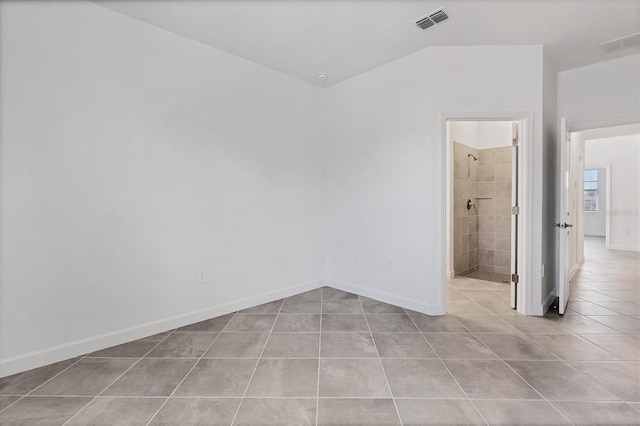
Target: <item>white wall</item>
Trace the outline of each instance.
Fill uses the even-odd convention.
[[[584,212],[584,236],[594,236],[605,237],[606,235],[606,168],[597,168],[598,172],[598,212]],[[578,208],[583,207],[585,206],[578,206]]]
[[[423,50],[327,89],[330,103],[330,132],[327,136],[328,155],[332,160],[328,167],[328,240],[327,271],[329,283],[355,290],[425,312],[440,314],[444,312],[445,238],[444,225],[445,163],[443,114],[457,114],[457,118],[505,118],[533,116],[531,165],[536,194],[529,204],[532,234],[538,236],[530,242],[537,264],[526,272],[535,286],[540,284],[542,201],[542,48],[538,46],[512,47],[436,47]],[[540,304],[539,292],[536,303]]]
[[[610,217],[610,249],[640,251],[640,135],[631,135],[605,139],[586,140],[585,145],[585,169],[602,168],[610,164],[610,203],[608,209],[608,213]]]
[[[576,131],[631,123],[640,121],[640,53],[630,56],[562,72],[558,74],[558,116],[567,118],[568,125],[571,131]]]
[[[0,8],[1,88],[0,143],[0,375],[4,375],[319,286],[324,278],[324,216],[322,151],[319,141],[319,88],[87,2],[2,2]],[[208,283],[197,284],[197,269],[208,268]]]
[[[500,147],[511,146],[512,140],[512,122],[508,121],[451,121],[451,140],[460,142],[480,150]]]

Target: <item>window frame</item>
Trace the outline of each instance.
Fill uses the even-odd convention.
[[[598,185],[599,181],[599,169],[585,169],[583,176],[583,212],[588,213],[597,213],[599,210],[599,189]],[[592,209],[587,209],[587,201],[591,202],[595,201],[595,207]],[[595,173],[595,181],[592,175],[589,180],[587,180],[587,173]],[[587,197],[587,192],[591,193],[589,197]]]

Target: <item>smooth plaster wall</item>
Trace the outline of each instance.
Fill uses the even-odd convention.
[[[0,119],[0,376],[23,370],[323,285],[325,266],[323,154],[319,140],[319,88],[87,2],[1,2],[0,7],[1,88]],[[208,269],[207,283],[198,284],[198,268]]]
[[[602,168],[610,164],[610,204],[607,212],[610,216],[610,249],[640,251],[640,135],[631,135],[612,138],[588,140],[585,141],[585,169]]]
[[[451,136],[453,140],[463,141],[476,149],[480,150],[507,146],[511,146],[512,136],[512,121],[451,121]]]
[[[326,143],[332,160],[327,169],[328,211],[327,276],[330,284],[361,292],[433,314],[444,314],[445,240],[445,169],[444,119],[446,114],[456,114],[459,119],[527,117],[531,113],[531,178],[533,197],[529,205],[534,265],[529,265],[530,280],[540,282],[543,162],[542,141],[543,79],[543,54],[541,46],[485,47],[431,47],[326,89],[331,103],[330,128]],[[540,304],[539,293],[531,303]]]
[[[557,78],[558,90],[558,117],[566,117],[570,131],[577,131],[640,122],[640,54],[634,54],[626,57],[565,71],[559,73]]]

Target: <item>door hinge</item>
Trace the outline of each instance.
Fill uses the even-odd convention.
[[[517,284],[518,282],[519,284],[519,274],[512,274],[511,277],[511,281]]]
[[[520,213],[520,207],[518,206],[513,206],[511,209],[511,213],[514,215],[519,215]]]

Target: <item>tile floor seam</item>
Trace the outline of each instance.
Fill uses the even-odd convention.
[[[246,397],[247,393],[261,360],[268,343],[271,337],[273,331],[284,306],[287,298],[283,298],[279,309],[276,315],[273,323],[258,358],[251,375],[250,376],[244,391],[234,415],[230,424],[232,426],[234,425],[236,421],[244,400]]]
[[[392,400],[401,426],[404,424],[392,390],[386,371],[378,350],[367,316],[360,295],[357,295],[359,300],[363,315],[369,331],[369,336],[371,339],[381,368]],[[406,315],[406,311],[404,314]]]
[[[414,325],[418,330],[422,336],[425,341],[438,358],[437,358],[444,367],[466,397],[466,400],[472,405],[476,412],[485,423],[488,426],[489,426],[489,423],[473,401],[471,399],[468,394],[462,386],[438,353],[428,340],[422,331],[417,325],[412,317],[408,313],[405,308],[405,314],[407,314]],[[463,326],[464,328],[464,324],[460,323]]]
[[[579,314],[582,316],[586,318],[592,319],[592,320],[597,322],[605,326],[613,329],[624,335],[639,335],[637,334],[633,334],[627,333],[614,327],[615,326],[608,325],[604,323],[593,317],[597,317],[599,316],[591,315],[585,315]],[[609,315],[612,316],[634,317],[636,316],[629,315],[619,314],[621,315]]]
[[[573,366],[570,362],[565,360],[560,360],[569,366],[573,370],[574,370],[589,380],[597,384],[602,387],[617,398],[619,400],[609,400],[610,403],[615,402],[627,402],[620,399],[617,394],[612,391],[606,386],[602,384],[597,380],[591,377],[581,370]],[[587,360],[574,360],[574,362],[626,362],[621,360],[599,360],[595,361]],[[637,401],[631,401],[634,402],[639,402]],[[589,402],[594,402],[593,400]]]
[[[583,424],[591,419],[576,417],[576,415],[585,410],[596,409],[590,406],[597,404],[598,409],[612,416],[612,418],[619,418],[617,413],[628,417],[623,417],[628,420],[624,424],[636,423],[630,418],[635,419],[633,416],[628,419],[630,409],[631,413],[640,411],[640,401],[627,401],[636,397],[634,395],[618,392],[619,386],[598,374],[591,378],[592,371],[598,371],[606,367],[607,363],[610,363],[612,369],[614,366],[616,371],[624,371],[623,375],[626,376],[631,383],[635,374],[627,374],[622,364],[637,365],[640,360],[634,359],[634,349],[638,350],[640,330],[637,327],[636,323],[640,315],[634,315],[634,306],[640,306],[640,302],[620,300],[609,303],[616,307],[615,303],[626,303],[619,305],[619,309],[627,313],[619,312],[609,307],[605,301],[594,301],[585,300],[582,302],[574,292],[570,296],[569,303],[580,301],[580,307],[588,307],[590,310],[599,309],[596,306],[601,306],[613,312],[605,315],[585,315],[578,312],[572,312],[571,308],[565,317],[559,317],[550,312],[548,321],[538,321],[534,318],[521,321],[514,315],[508,315],[505,312],[506,307],[501,304],[508,303],[508,298],[496,299],[491,303],[489,299],[495,296],[492,293],[501,296],[497,288],[495,291],[488,285],[482,286],[481,283],[477,283],[477,290],[483,291],[483,296],[468,287],[474,283],[464,284],[460,286],[465,288],[459,291],[452,286],[446,288],[450,291],[453,298],[455,294],[456,300],[463,298],[468,301],[457,305],[454,304],[456,312],[459,310],[461,314],[450,314],[452,320],[458,319],[460,332],[425,332],[418,328],[414,331],[386,332],[397,337],[398,341],[416,341],[419,337],[416,333],[420,333],[422,338],[435,354],[432,358],[417,357],[413,358],[414,352],[393,352],[401,355],[410,355],[402,358],[382,357],[373,337],[378,335],[374,333],[368,321],[367,313],[361,312],[367,322],[362,321],[362,327],[366,334],[365,322],[369,330],[368,333],[375,346],[375,350],[391,394],[391,400],[393,401],[400,422],[410,421],[409,419],[402,419],[399,408],[412,403],[406,401],[459,401],[459,402],[414,402],[415,407],[433,404],[438,407],[453,407],[458,406],[460,409],[465,406],[469,416],[472,416],[479,421],[482,418],[485,423],[488,423],[487,419],[494,420],[494,414],[502,413],[511,419],[511,414],[507,414],[510,409],[508,407],[522,407],[528,409],[537,420],[552,422],[554,418],[558,423],[560,420],[574,424],[569,420],[569,415],[575,424]],[[87,414],[94,413],[94,409],[100,407],[104,408],[103,403],[109,402],[116,405],[110,408],[110,412],[106,418],[116,414],[113,409],[122,405],[130,406],[138,403],[130,400],[140,399],[141,404],[145,398],[152,406],[149,411],[154,411],[153,406],[158,406],[164,400],[163,406],[155,413],[150,422],[157,421],[156,419],[164,418],[164,414],[170,407],[162,408],[166,404],[171,405],[170,400],[181,400],[182,402],[177,403],[182,409],[174,414],[188,413],[184,411],[189,406],[195,407],[195,401],[187,402],[188,399],[200,398],[209,400],[219,399],[227,402],[224,402],[228,407],[226,412],[230,420],[235,411],[234,422],[240,422],[245,418],[245,408],[240,407],[246,402],[246,409],[252,407],[255,410],[259,403],[256,401],[262,398],[275,400],[260,409],[267,409],[275,406],[290,406],[295,403],[288,401],[298,399],[305,402],[303,403],[305,407],[308,407],[307,417],[310,423],[313,423],[313,413],[309,412],[315,399],[316,413],[316,425],[319,425],[319,402],[330,400],[338,397],[320,397],[320,363],[325,360],[345,359],[345,360],[369,360],[373,367],[375,364],[375,355],[372,354],[372,357],[322,357],[322,338],[326,335],[331,339],[331,333],[362,333],[362,331],[345,332],[337,330],[334,332],[324,330],[322,316],[325,315],[327,310],[334,310],[333,308],[341,304],[338,302],[326,305],[328,299],[325,299],[324,294],[327,294],[329,298],[329,290],[323,286],[320,291],[320,314],[309,314],[305,312],[289,313],[288,322],[297,323],[301,321],[308,325],[313,319],[316,319],[315,327],[318,327],[317,316],[320,317],[318,340],[317,356],[318,357],[318,374],[317,375],[316,397],[260,397],[260,396],[249,396],[248,388],[245,388],[245,395],[240,398],[236,396],[233,397],[214,396],[217,392],[212,393],[210,395],[197,396],[197,395],[177,395],[177,390],[191,373],[192,376],[196,363],[174,390],[169,397],[166,396],[119,395],[109,397],[114,399],[113,403],[104,398],[113,384],[122,379],[126,374],[127,378],[133,377],[133,369],[137,363],[138,367],[135,371],[138,372],[141,365],[139,363],[143,359],[157,360],[158,359],[182,360],[184,364],[188,364],[187,360],[216,360],[223,359],[241,360],[246,367],[243,371],[243,377],[250,373],[250,364],[255,361],[252,377],[250,378],[247,386],[251,386],[251,381],[255,379],[257,366],[262,360],[275,360],[275,359],[300,359],[301,361],[314,359],[312,353],[310,357],[298,356],[298,357],[280,358],[280,357],[265,357],[264,353],[267,353],[266,346],[271,338],[274,338],[279,332],[276,332],[274,326],[278,319],[284,317],[283,309],[284,300],[283,298],[278,313],[268,312],[266,317],[275,318],[261,354],[257,357],[242,358],[242,357],[206,357],[207,350],[200,357],[149,357],[148,354],[140,358],[137,357],[91,357],[91,353],[80,356],[76,360],[71,361],[72,364],[26,393],[21,388],[28,388],[40,380],[41,375],[30,377],[24,384],[17,382],[19,386],[11,384],[14,382],[9,381],[10,387],[7,387],[8,390],[17,389],[19,392],[14,395],[2,395],[7,398],[3,402],[9,404],[0,413],[4,414],[8,408],[11,411],[11,419],[16,413],[24,412],[24,415],[30,414],[24,410],[33,410],[33,408],[39,406],[40,402],[37,398],[47,398],[47,404],[60,404],[61,407],[69,407],[68,411],[64,418],[71,417],[66,421],[71,422],[85,418]],[[442,370],[442,373],[446,370],[452,379],[451,386],[455,382],[462,391],[458,398],[442,398],[442,397],[400,397],[393,394],[389,379],[395,377],[390,369],[390,374],[388,376],[385,367],[390,360],[430,360],[429,362],[437,364],[436,359],[444,364],[445,370]],[[505,369],[504,372],[511,379],[504,382],[506,391],[501,392],[474,392],[471,389],[468,395],[460,383],[466,383],[467,380],[463,375],[459,383],[452,371],[457,371],[455,366],[461,364],[459,361],[452,362],[454,359],[460,359],[466,361],[488,360],[482,358],[464,358],[464,355],[460,355],[458,344],[452,346],[451,352],[453,356],[462,356],[463,358],[449,358],[446,353],[440,354],[433,349],[429,339],[434,339],[434,345],[438,347],[440,339],[448,341],[452,338],[454,342],[463,342],[474,338],[481,342],[478,349],[484,346],[497,356],[495,361],[501,361],[502,363],[494,363],[492,368],[502,369],[501,365],[505,364],[509,370]],[[129,364],[131,362],[135,363],[110,385],[109,385],[94,398],[87,398],[87,395],[33,395],[34,392],[85,359],[113,359],[115,364]],[[630,291],[624,286],[616,281],[602,280],[606,275],[597,275],[601,281],[594,281],[592,284],[602,289],[610,285],[613,287],[613,290],[606,290],[612,294],[612,297],[621,298],[625,295],[635,299],[637,296],[637,290]],[[578,347],[586,346],[586,348],[597,352],[602,358],[606,358],[609,353],[612,359],[582,360],[591,357],[574,351],[566,351],[573,347],[565,348],[564,351],[559,351],[560,348],[555,342],[566,341],[560,337],[566,336],[578,345]],[[540,378],[553,377],[555,381],[559,376],[561,381],[564,374],[568,374],[576,379],[568,382],[573,385],[560,392],[555,391],[555,386],[550,387],[542,386],[538,382]],[[512,324],[518,324],[517,331],[504,333],[499,331],[482,332],[482,331],[471,331],[471,329],[485,330],[482,315],[484,315],[488,323],[498,326],[498,330],[504,330],[503,323],[513,326]],[[523,392],[522,395],[529,398],[512,398],[520,393],[510,392],[509,381],[523,380],[519,387],[524,388],[525,384],[530,387],[534,392]],[[523,350],[529,348],[534,351],[535,354],[539,353],[533,349],[542,348],[547,351],[543,357],[549,359],[521,359],[516,357],[520,354],[527,356],[530,352]],[[343,404],[353,410],[366,402],[355,402],[359,400],[371,400],[371,397],[340,397],[345,400]],[[239,333],[256,333],[255,331],[239,332],[237,336],[228,336],[228,327],[226,325],[221,332],[214,336],[210,336],[214,339],[209,348],[217,341],[220,342],[219,335],[227,335],[232,341],[235,337],[242,341],[248,340]],[[354,321],[360,314],[346,313],[346,312],[331,313],[336,316],[336,321],[342,321],[341,316],[352,316],[353,318],[345,319],[345,321]],[[192,333],[195,336],[195,334],[210,334],[214,332],[172,330],[170,334],[174,335]],[[479,311],[482,306],[484,313],[466,314],[462,310],[467,302],[469,309],[477,309]],[[595,392],[582,392],[577,396],[573,393],[581,388],[597,387],[600,390]],[[376,313],[381,324],[386,322],[387,316],[384,315],[398,315],[389,312]],[[519,361],[523,366],[530,365],[533,370],[531,373],[523,371],[521,376],[516,369],[520,369]],[[414,316],[408,316],[415,327],[422,319],[417,312]],[[520,339],[527,339],[527,345],[519,350],[514,347],[510,349],[513,345],[522,341]],[[311,332],[299,332],[308,334],[309,345],[315,344],[315,338]],[[360,308],[362,309],[367,298],[358,296]],[[491,375],[487,380],[482,381],[485,386],[493,386]],[[576,361],[562,358],[555,353],[559,351],[565,358],[577,357],[575,354],[579,354]],[[552,343],[549,347],[553,348],[552,351],[539,343],[539,341]],[[251,321],[255,315],[260,315],[260,312],[254,312],[246,314]],[[628,286],[633,289],[637,288],[638,282],[630,282]],[[583,361],[589,368],[583,370],[578,368]],[[494,393],[502,397],[483,398],[483,395],[493,395]],[[467,316],[469,325],[466,325],[459,319]],[[598,290],[585,289],[595,293],[584,293],[586,296],[598,293]],[[580,282],[572,282],[572,287],[583,289],[583,287],[578,287]],[[421,411],[426,422],[430,413]],[[482,367],[482,363],[470,363],[472,366]],[[310,316],[304,320],[296,318],[296,316]],[[424,324],[425,328],[432,328],[429,321]],[[538,390],[528,382],[535,383],[542,391]],[[295,341],[297,334],[293,334],[289,340]],[[508,344],[497,344],[509,338]],[[206,336],[198,337],[199,340],[209,340]],[[391,408],[387,406],[387,413],[392,416]],[[606,323],[609,322],[616,324],[616,329]],[[84,400],[69,401],[74,398],[84,398]],[[503,357],[497,354],[515,355],[515,360],[512,355]],[[316,306],[317,300],[307,304]],[[19,403],[19,408],[14,405],[22,399],[23,403]],[[598,400],[603,398],[614,398],[614,400]],[[363,415],[371,410],[366,409],[361,412]],[[593,333],[594,331],[607,331],[606,333]],[[196,337],[183,337],[188,340],[197,338]],[[635,385],[628,388],[634,390],[638,388]],[[480,408],[486,413],[486,419],[480,410]],[[404,312],[408,315],[411,311],[405,309]],[[542,406],[545,403],[548,404],[543,411]],[[582,331],[579,333],[572,331],[572,329]],[[617,376],[612,376],[617,384]],[[471,394],[479,396],[475,398],[469,396]],[[418,392],[419,394],[430,395],[424,392]],[[596,338],[597,336],[612,336],[608,337]],[[451,363],[451,369],[448,368],[447,363]],[[213,404],[213,402],[202,402],[205,404]],[[349,392],[351,394],[361,394],[357,392]],[[85,405],[85,400],[92,399]],[[236,390],[235,393],[240,393],[241,389]],[[421,386],[421,382],[417,382],[416,385]],[[434,324],[440,324],[436,319]],[[411,334],[415,334],[415,337],[409,337]],[[488,335],[494,335],[494,337],[488,338]],[[279,393],[285,395],[294,393]],[[293,354],[293,351],[284,354]],[[495,401],[491,403],[482,401]],[[237,403],[237,408],[232,405]],[[266,421],[267,418],[259,417]],[[345,335],[351,340],[351,336]],[[381,349],[384,351],[384,347],[381,345]],[[458,352],[455,351],[456,346],[458,348]],[[261,392],[255,395],[263,395]],[[544,396],[548,394],[550,399]],[[506,401],[502,405],[500,401]],[[323,402],[323,408],[327,402]],[[389,419],[389,422],[397,420]],[[426,353],[425,356],[432,356]],[[251,411],[254,415],[257,412]],[[291,417],[284,417],[291,420]],[[296,333],[287,331],[286,333]],[[446,358],[446,363],[442,357]],[[547,376],[551,372],[552,376]],[[575,398],[579,397],[579,402]],[[541,413],[546,413],[541,417]],[[489,307],[485,308],[483,304]],[[464,338],[460,336],[469,336]],[[91,364],[85,365],[91,367]],[[60,420],[63,423],[64,419]]]
[[[153,420],[154,420],[170,399],[175,393],[182,384],[195,368],[198,364],[202,358],[213,345],[217,340],[222,333],[235,317],[238,314],[237,310],[209,345],[204,351],[202,355],[194,364],[185,375],[182,379],[175,387],[173,390],[161,405],[151,417],[146,424],[148,426],[150,425]]]
[[[619,356],[610,351],[606,348],[596,343],[592,342],[585,338],[580,334],[576,333],[572,333],[574,335],[583,341],[587,343],[595,346],[617,358],[614,360],[599,360],[602,361],[612,361],[621,360]],[[582,360],[585,361],[592,361],[590,360]]]
[[[430,397],[410,396],[402,397],[396,396],[395,400],[462,400],[485,401],[529,401],[534,402],[538,401],[557,402],[582,402],[595,403],[618,404],[639,404],[639,401],[590,399],[578,401],[574,399],[561,399],[545,400],[542,398],[501,398],[495,397],[487,398],[475,397],[471,398],[463,397]],[[172,400],[185,399],[241,399],[237,396],[222,396],[200,395],[175,395],[171,397]],[[114,395],[104,395],[99,398],[122,399],[167,399],[166,396]],[[27,399],[46,398],[72,399],[77,398],[92,398],[85,395],[26,395],[23,397]],[[257,396],[248,396],[243,399],[289,399],[293,400],[302,399],[315,400],[317,397],[293,396],[289,397],[271,396],[267,397]],[[391,399],[389,398],[364,396],[366,397],[348,396],[329,396],[325,397],[321,396],[319,400],[344,399]],[[1,395],[4,396],[13,396],[11,395]]]
[[[496,353],[477,337],[474,333],[469,330],[469,333],[488,349],[495,354],[498,359],[508,368],[533,390],[545,401],[551,405],[561,416],[567,420],[570,424],[575,426],[566,416],[566,415],[559,410],[540,392],[532,385],[526,380],[513,368],[504,360]],[[563,360],[559,360],[562,362],[565,362],[566,365],[572,368],[568,363]],[[467,327],[463,324],[462,324],[465,328]],[[558,362],[557,360],[552,362]]]
[[[110,383],[100,392],[90,400],[90,401],[77,411],[68,419],[64,422],[62,426],[65,426],[77,416],[81,412],[84,410],[102,395],[108,389],[128,372],[144,359],[144,357],[152,351],[173,334],[174,330],[172,330],[154,346],[135,362],[114,380]]]
[[[319,338],[318,357],[317,382],[316,391],[316,404],[315,421],[315,425],[318,426],[319,417],[320,385],[321,349],[322,335],[322,322],[324,298],[324,292],[325,286],[322,286],[320,292],[321,296],[320,305],[320,316],[319,333],[318,340]]]
[[[46,384],[79,362],[86,357],[86,354],[77,359],[77,360],[50,378],[23,395],[19,395],[18,399],[7,406],[0,410],[0,414],[1,413],[8,409],[30,394]],[[6,394],[1,396],[7,396]]]

